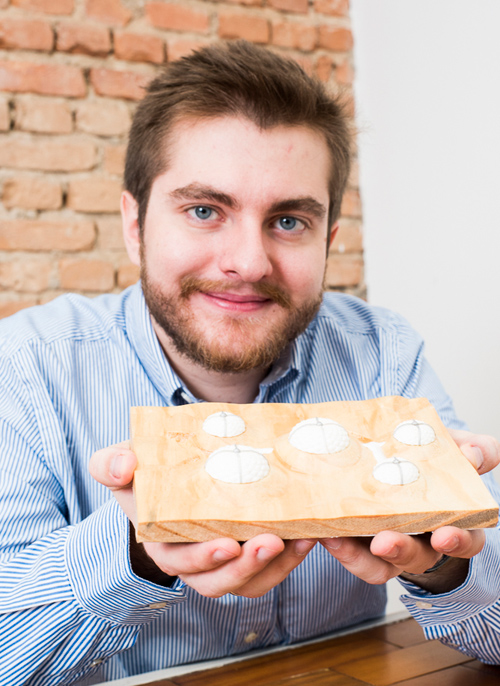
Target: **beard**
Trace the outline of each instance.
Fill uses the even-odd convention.
[[[209,332],[204,331],[198,325],[189,303],[190,296],[197,292],[222,292],[234,289],[232,284],[188,276],[181,279],[179,296],[168,295],[150,281],[144,259],[142,260],[141,275],[143,293],[151,315],[172,342],[178,352],[209,371],[232,373],[242,373],[258,368],[269,368],[281,355],[287,346],[305,330],[318,311],[322,301],[323,289],[313,298],[299,306],[293,305],[290,296],[280,287],[264,283],[253,284],[254,292],[272,301],[287,316],[277,317],[278,321],[273,323],[272,314],[240,318],[225,314],[213,319]]]

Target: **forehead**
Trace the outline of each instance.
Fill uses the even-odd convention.
[[[176,123],[170,132],[165,151],[168,156],[166,171],[160,176],[162,185],[167,185],[171,190],[194,183],[206,183],[232,194],[240,196],[260,194],[265,198],[271,193],[290,196],[297,195],[321,196],[322,201],[327,196],[330,173],[330,154],[325,139],[321,134],[306,126],[279,126],[267,129],[261,129],[248,119],[240,117],[221,117],[210,119],[185,119]]]

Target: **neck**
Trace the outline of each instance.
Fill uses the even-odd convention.
[[[260,383],[266,376],[269,369],[260,367],[245,372],[233,373],[211,371],[178,352],[170,339],[152,318],[154,328],[164,352],[172,368],[192,394],[199,399],[211,402],[222,402],[244,404],[253,402],[258,393]]]

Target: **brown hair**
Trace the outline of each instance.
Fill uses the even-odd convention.
[[[339,217],[341,201],[349,173],[351,140],[347,117],[338,98],[329,95],[322,83],[308,76],[296,62],[244,41],[236,41],[207,46],[170,64],[147,86],[147,94],[138,106],[130,132],[125,165],[125,187],[135,198],[139,207],[139,225],[142,229],[153,180],[168,168],[168,151],[166,143],[170,131],[175,123],[184,117],[207,118],[223,116],[245,116],[263,130],[280,125],[291,126],[306,126],[322,134],[330,150],[331,160],[329,227]]]

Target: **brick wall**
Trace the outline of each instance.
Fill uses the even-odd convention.
[[[68,290],[92,295],[121,289],[136,281],[138,272],[129,262],[122,244],[119,214],[119,200],[127,131],[143,87],[162,64],[211,41],[242,37],[296,58],[309,72],[350,92],[352,84],[352,42],[347,0],[227,0],[223,2],[200,0],[165,1],[133,0],[0,0],[0,269],[0,318],[32,304],[43,303]],[[342,206],[341,230],[329,260],[328,287],[364,295],[360,206],[356,168]]]

